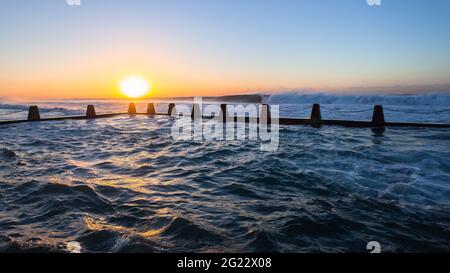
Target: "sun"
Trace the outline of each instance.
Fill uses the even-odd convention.
[[[125,95],[130,98],[138,98],[142,97],[148,93],[149,93],[150,89],[150,85],[148,81],[144,78],[139,76],[127,76],[121,80],[119,85],[120,87],[121,92]]]

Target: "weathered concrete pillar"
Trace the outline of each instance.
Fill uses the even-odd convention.
[[[96,116],[96,112],[94,106],[95,105],[89,105],[87,106],[86,117],[90,119],[91,118],[95,118]]]
[[[320,106],[319,104],[313,104],[313,105],[310,118],[312,122],[320,122],[322,120]]]
[[[135,114],[137,113],[135,103],[130,103],[129,106],[128,110],[128,114]]]
[[[228,113],[227,108],[227,104],[222,104],[220,105],[221,111],[221,115],[223,123],[226,123],[227,121]]]
[[[173,103],[169,103],[168,108],[168,113],[171,117],[173,115],[171,114],[175,114],[173,112],[175,109],[175,104]]]
[[[202,113],[201,109],[200,104],[195,103],[194,105],[193,103],[192,113],[191,115],[192,119],[198,119],[202,118]]]
[[[262,104],[261,109],[260,115],[259,117],[260,123],[264,123],[269,124],[271,123],[271,117],[270,106],[267,104]]]
[[[147,109],[147,115],[155,115],[156,113],[156,112],[155,108],[154,103],[149,103]]]
[[[38,106],[30,106],[29,109],[28,117],[28,121],[36,121],[40,120],[40,115]]]
[[[375,105],[372,118],[372,123],[377,126],[383,126],[385,123],[384,113],[383,106],[381,105]]]

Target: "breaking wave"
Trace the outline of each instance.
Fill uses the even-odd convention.
[[[377,104],[388,105],[426,106],[443,106],[450,107],[450,93],[435,93],[423,94],[401,95],[389,95],[351,94],[336,94],[314,93],[290,92],[285,93],[271,94],[267,101],[269,103],[280,104],[287,103],[291,104],[300,103],[300,104],[307,103],[336,104],[348,104],[352,105],[359,104],[373,105]]]

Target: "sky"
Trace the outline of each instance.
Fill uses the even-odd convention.
[[[138,75],[148,80],[152,87],[151,96],[200,96],[310,89],[319,90],[362,90],[394,86],[416,87],[414,92],[422,90],[416,86],[450,85],[450,0],[381,0],[381,6],[369,6],[366,0],[185,0],[81,0],[81,6],[70,6],[63,0],[0,0],[0,97],[79,98],[121,98],[118,82],[128,75]]]

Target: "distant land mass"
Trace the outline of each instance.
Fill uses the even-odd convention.
[[[241,95],[235,95],[217,96],[213,96],[201,97],[202,101],[211,102],[231,102],[254,103],[261,103],[270,95],[250,94],[245,94]],[[149,98],[150,100],[163,101],[193,101],[195,97],[158,97],[154,98]]]

